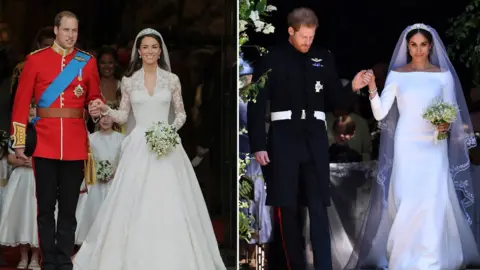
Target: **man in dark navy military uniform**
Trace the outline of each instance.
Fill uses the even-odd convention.
[[[257,81],[267,71],[268,79],[266,85],[258,94],[255,102],[250,102],[248,109],[248,126],[251,150],[258,162],[262,165],[267,186],[267,204],[276,207],[276,220],[272,253],[275,247],[283,246],[280,254],[285,260],[280,260],[279,256],[270,256],[269,265],[271,269],[305,270],[306,266],[300,212],[301,206],[307,206],[309,211],[312,245],[316,270],[331,270],[332,266],[329,225],[326,207],[330,205],[328,140],[327,135],[324,110],[327,102],[337,108],[350,106],[354,100],[355,92],[366,86],[370,77],[363,71],[359,72],[351,82],[343,88],[338,77],[333,56],[329,51],[311,47],[318,22],[315,12],[306,8],[299,8],[290,13],[288,17],[289,40],[273,49],[260,61],[254,72],[253,81]],[[270,102],[271,120],[268,136],[265,131],[265,113],[268,100]],[[284,261],[278,266],[275,261]]]

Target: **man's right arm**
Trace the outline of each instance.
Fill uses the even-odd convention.
[[[17,149],[21,149],[25,148],[26,138],[26,128],[28,121],[29,110],[34,91],[34,86],[36,77],[36,73],[33,56],[28,56],[19,78],[19,82],[14,99],[12,114],[11,134],[12,142],[12,148]]]
[[[254,153],[261,151],[266,151],[266,136],[267,134],[265,128],[265,115],[267,106],[267,102],[269,98],[269,83],[268,76],[272,76],[269,72],[267,76],[267,81],[264,88],[259,89],[258,93],[256,97],[251,97],[252,100],[248,102],[247,113],[247,119],[248,133],[250,144],[251,152]],[[252,83],[256,83],[269,69],[270,65],[268,61],[270,57],[267,56],[259,61],[258,65],[255,68],[254,73],[252,79]]]

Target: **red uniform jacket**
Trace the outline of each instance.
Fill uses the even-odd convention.
[[[36,105],[42,94],[74,56],[77,49],[66,51],[55,43],[53,46],[34,52],[28,56],[20,76],[19,82],[14,101],[12,116],[12,148],[25,148],[25,133],[31,101],[33,96]],[[86,160],[88,156],[88,137],[84,119],[62,118],[41,118],[36,122],[37,144],[33,156],[51,159],[64,160]],[[54,102],[50,108],[85,108],[89,102],[98,98],[103,100],[99,86],[99,75],[96,61],[92,56],[80,73]]]

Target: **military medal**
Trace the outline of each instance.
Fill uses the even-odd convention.
[[[315,85],[315,92],[318,92],[316,93],[320,92],[321,89],[322,91],[323,87],[323,86],[320,81],[317,81]]]
[[[313,62],[313,66],[318,67],[323,67],[323,65],[321,63],[322,59],[317,58],[313,58],[311,59]]]
[[[78,98],[83,95],[83,91],[84,92],[82,87],[80,86],[82,85],[78,85],[73,91],[75,96]]]
[[[78,75],[78,81],[82,81],[82,69],[80,69]]]

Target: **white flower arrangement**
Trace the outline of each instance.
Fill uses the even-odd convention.
[[[181,142],[179,135],[174,127],[163,122],[157,122],[150,128],[145,132],[146,141],[151,151],[156,154],[157,158],[163,157],[167,155],[174,150],[177,145]]]
[[[440,98],[435,98],[432,102],[426,109],[422,116],[426,120],[436,127],[441,124],[449,124],[453,123],[456,119],[458,110],[458,107],[452,104],[445,102]],[[443,140],[448,138],[448,134],[444,133],[438,134],[438,130],[434,130],[438,140]]]
[[[267,5],[267,0],[239,0],[239,21],[238,21],[240,54],[243,46],[250,41],[247,31],[254,31],[259,34],[263,34],[267,35],[275,32],[275,27],[270,23],[264,21],[264,18],[269,17],[272,13],[278,9],[272,5]],[[254,217],[248,211],[250,204],[249,194],[253,191],[253,180],[246,176],[246,170],[248,165],[253,157],[245,153],[238,157],[239,173],[239,194],[240,192],[238,217],[239,221],[239,237],[249,243],[254,231],[249,227],[254,221]],[[239,78],[239,98],[245,101],[251,101],[255,102],[255,97],[259,89],[264,87],[267,77],[268,71],[255,82],[247,83],[246,79]],[[253,44],[248,44],[248,46],[255,47],[263,54],[268,52],[263,47]],[[240,135],[249,133],[244,127],[240,132]]]
[[[97,179],[101,182],[107,183],[108,182],[113,178],[114,174],[114,168],[110,161],[108,160],[101,160],[96,162],[96,171]]]

